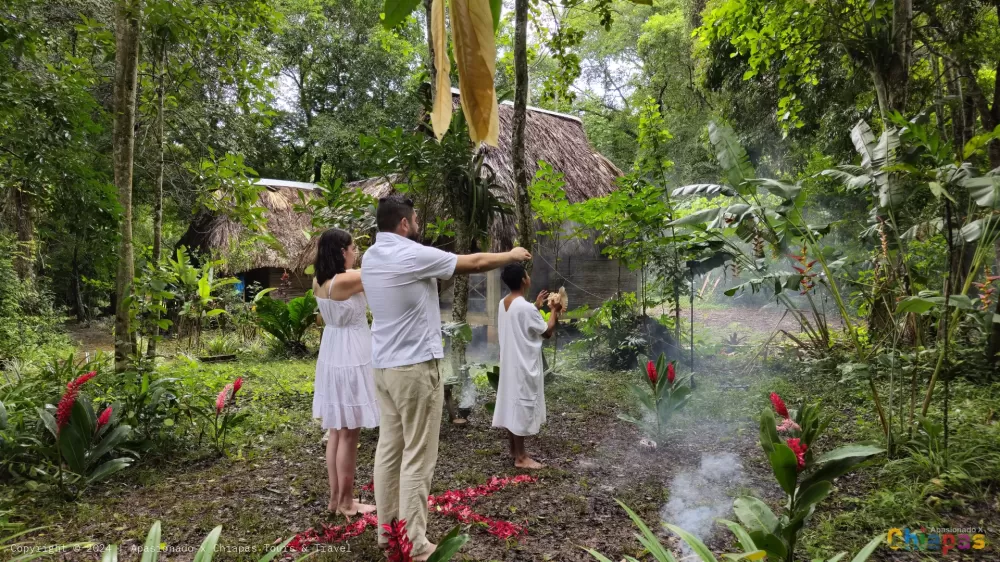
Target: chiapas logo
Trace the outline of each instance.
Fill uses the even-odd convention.
[[[940,552],[942,556],[953,555],[955,550],[962,551],[980,551],[986,549],[987,545],[984,529],[973,528],[943,529],[920,527],[918,531],[908,527],[904,529],[896,528],[890,529],[887,534],[887,543],[890,549],[895,550],[934,552]]]

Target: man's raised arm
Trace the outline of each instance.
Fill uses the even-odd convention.
[[[531,259],[531,255],[523,248],[517,247],[508,252],[498,253],[480,253],[465,255],[458,255],[454,274],[468,274],[485,272],[500,268],[511,263],[527,261]]]

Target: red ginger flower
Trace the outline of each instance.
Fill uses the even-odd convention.
[[[668,373],[667,375],[668,383],[673,384],[675,380],[675,370],[674,365],[675,364],[672,363],[668,364]]]
[[[654,361],[648,361],[647,366],[647,375],[650,381],[654,384],[656,384],[658,379],[658,375]]]
[[[96,376],[96,371],[92,371],[87,373],[68,383],[67,384],[67,389],[78,388],[83,384],[87,382]]]
[[[236,393],[241,389],[243,382],[243,381],[242,377],[239,377],[234,381],[233,386],[233,396],[235,397]]]
[[[97,421],[97,428],[99,429],[105,425],[109,423],[112,413],[112,407],[109,406],[98,416]]]
[[[233,389],[235,385],[232,383],[228,383],[217,396],[216,405],[217,414],[220,414],[225,406],[228,396],[229,391]]]
[[[57,428],[57,432],[62,430],[69,422],[74,404],[79,393],[79,388],[85,383],[96,376],[96,371],[92,371],[81,376],[67,384],[67,390],[61,398],[58,404],[56,416]]]
[[[789,413],[785,404],[778,394],[772,392],[770,395],[770,399],[776,413],[780,415],[785,418],[790,418]]]
[[[412,554],[413,545],[408,539],[405,520],[395,520],[382,526],[388,539],[388,545],[386,551],[389,562],[412,562]]]
[[[789,447],[795,453],[798,465],[797,468],[800,473],[805,467],[805,460],[804,456],[807,449],[807,445],[801,442],[799,438],[789,438],[786,443]]]

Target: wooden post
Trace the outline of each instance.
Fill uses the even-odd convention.
[[[486,273],[487,294],[486,295],[486,312],[488,320],[487,333],[488,343],[494,344],[498,343],[497,320],[498,309],[501,298],[500,277],[500,270],[494,270]]]

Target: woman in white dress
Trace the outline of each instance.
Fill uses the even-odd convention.
[[[360,428],[378,428],[379,418],[371,360],[371,334],[366,315],[367,305],[361,281],[360,270],[353,269],[357,256],[357,249],[350,234],[340,229],[328,229],[320,237],[315,265],[314,293],[325,325],[317,364],[312,417],[322,420],[322,428],[329,431],[326,452],[326,460],[330,489],[328,509],[350,517],[359,513],[371,513],[376,506],[360,503],[354,497],[354,484]]]

